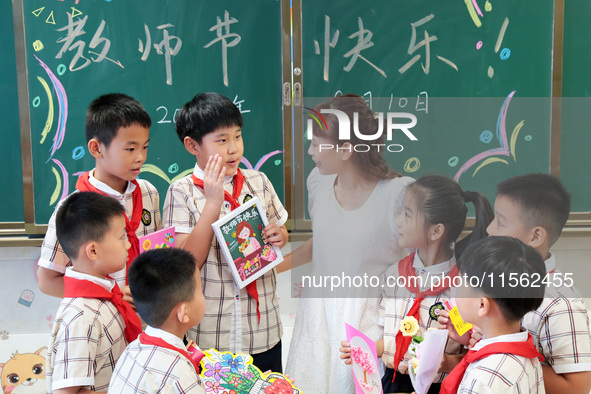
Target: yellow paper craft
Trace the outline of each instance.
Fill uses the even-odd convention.
[[[464,321],[461,316],[457,306],[454,306],[449,312],[449,316],[456,330],[460,336],[464,334],[469,330],[471,329],[473,325]]]

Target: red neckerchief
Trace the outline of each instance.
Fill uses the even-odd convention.
[[[230,203],[232,211],[240,206],[240,204],[238,200],[244,183],[244,176],[238,168],[233,180],[234,182],[233,190],[232,194],[224,190],[224,200]],[[258,291],[255,280],[246,286],[247,293],[256,301],[257,306],[256,310],[259,324],[260,322],[259,299]],[[191,174],[194,185],[203,189],[204,189],[204,181],[198,178],[193,174]]]
[[[140,343],[147,345],[151,345],[164,348],[175,351],[181,354],[187,358],[191,363],[194,367],[198,376],[200,372],[199,366],[191,357],[187,351],[179,348],[172,345],[160,338],[147,335],[145,332],[142,332],[139,337]]]
[[[447,394],[456,394],[468,366],[470,363],[495,354],[512,354],[528,358],[539,358],[541,362],[545,358],[539,353],[533,342],[532,336],[528,332],[528,337],[527,341],[515,342],[498,342],[487,345],[477,351],[471,350],[465,355],[461,361],[444,380],[441,387],[440,393]]]
[[[414,257],[416,252],[413,253],[399,261],[398,265],[399,275],[406,278],[406,287],[411,293],[415,293],[417,297],[436,296],[449,289],[449,286],[439,286],[427,291],[421,292],[418,286],[412,286],[417,284],[417,280],[411,280],[412,277],[416,277],[416,273],[413,264]],[[453,267],[446,276],[447,279],[440,281],[443,283],[452,283],[454,278],[458,275],[458,269],[456,264]]]
[[[132,194],[133,202],[132,218],[129,221],[127,214],[124,215],[126,226],[127,237],[131,245],[130,249],[128,250],[127,269],[128,271],[130,265],[139,253],[139,241],[136,232],[140,224],[143,209],[142,192],[136,180],[130,181],[136,186]],[[89,172],[86,172],[79,177],[76,184],[76,188],[80,191],[90,191],[105,195],[107,195],[92,185],[89,181]],[[128,283],[126,273],[126,285]]]
[[[123,301],[121,292],[119,287],[116,282],[111,292],[101,286],[91,281],[73,278],[65,275],[64,280],[65,289],[64,292],[64,297],[73,298],[89,298],[110,300],[115,306],[121,315],[125,323],[125,327],[124,331],[127,342],[133,342],[142,331],[140,319],[127,302]]]

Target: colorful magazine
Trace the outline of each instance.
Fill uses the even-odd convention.
[[[229,266],[237,285],[242,288],[255,280],[283,261],[280,249],[263,241],[262,230],[269,223],[259,199],[255,197],[212,224],[213,229],[223,254]]]

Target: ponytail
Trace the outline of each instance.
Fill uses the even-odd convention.
[[[475,224],[472,232],[461,240],[456,243],[455,249],[456,259],[459,259],[462,254],[468,246],[471,243],[487,236],[486,229],[492,221],[494,217],[494,214],[491,206],[487,198],[483,194],[478,192],[466,191],[464,194],[465,203],[472,202],[475,208]]]
[[[490,203],[485,196],[477,192],[464,192],[458,183],[447,177],[436,175],[427,175],[420,178],[415,182],[408,186],[407,190],[419,210],[423,215],[428,224],[443,224],[445,228],[445,240],[450,247],[460,235],[465,225],[467,210],[466,203],[471,202],[475,205],[476,217],[475,227],[472,233],[460,241],[456,242],[455,251],[457,260],[470,243],[487,236],[486,229],[494,217]]]

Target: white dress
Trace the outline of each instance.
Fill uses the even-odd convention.
[[[335,175],[322,176],[316,167],[308,178],[309,208],[312,221],[313,239],[313,258],[308,275],[318,278],[326,275],[344,277],[380,276],[389,267],[405,255],[398,245],[395,221],[400,212],[405,187],[412,182],[412,178],[402,177],[379,182],[365,203],[356,210],[344,210],[335,198],[334,189]],[[378,326],[380,288],[366,289],[365,282],[361,288],[340,288],[331,293],[329,280],[329,289],[308,288],[303,290],[296,318],[286,369],[303,393],[354,393],[355,389],[351,367],[344,364],[340,357],[339,347],[342,340],[346,340],[345,322],[361,331],[374,341],[382,338],[382,327]],[[357,298],[344,298],[343,292],[347,294]],[[311,295],[319,298],[307,298]]]

